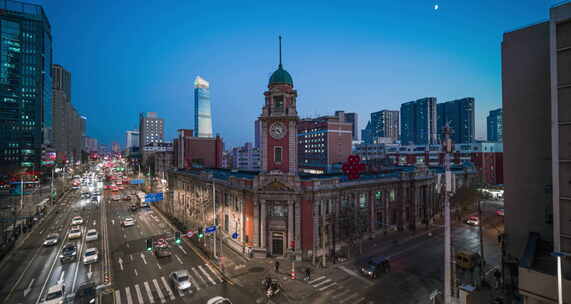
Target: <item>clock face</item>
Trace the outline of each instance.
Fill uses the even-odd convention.
[[[274,122],[270,127],[270,135],[275,139],[280,139],[284,137],[286,132],[286,129],[284,125],[280,122]]]

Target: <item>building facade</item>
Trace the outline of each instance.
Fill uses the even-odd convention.
[[[490,142],[503,142],[503,113],[501,108],[494,110],[490,111],[488,116],[486,120],[487,130],[487,140]]]
[[[475,99],[471,97],[464,98],[437,104],[437,117],[438,137],[441,141],[443,137],[442,130],[446,123],[449,123],[450,127],[455,131],[451,136],[454,143],[472,143],[475,139]]]
[[[567,1],[550,8],[550,20],[505,33],[502,42],[502,68],[503,126],[505,149],[505,228],[504,245],[509,263],[504,271],[509,271],[518,276],[517,287],[524,303],[556,303],[558,299],[557,290],[557,258],[551,255],[552,252],[571,253],[571,210],[569,206],[571,194],[570,137],[571,112],[569,103],[571,74],[568,63],[571,57],[571,4]],[[563,300],[571,299],[571,272],[567,266],[569,259],[563,258],[562,282]],[[520,261],[512,261],[514,256]]]
[[[371,234],[397,228],[415,230],[418,225],[427,224],[438,217],[442,206],[436,189],[442,189],[437,183],[436,174],[423,165],[398,168],[385,173],[365,173],[356,180],[350,180],[342,174],[303,174],[298,171],[297,152],[299,134],[310,135],[310,132],[299,133],[297,126],[296,96],[291,75],[282,67],[280,55],[280,64],[270,78],[260,119],[263,155],[261,172],[215,169],[182,169],[170,171],[168,175],[168,192],[167,199],[156,204],[162,212],[177,219],[186,229],[197,231],[213,224],[218,225],[218,238],[245,255],[261,258],[290,255],[298,260],[315,260],[344,250],[344,246]],[[458,184],[470,183],[470,178],[474,173],[465,168],[456,172]],[[208,251],[210,242],[196,242]],[[349,123],[347,134],[351,140],[351,128]]]
[[[211,104],[209,82],[208,82],[199,76],[197,76],[194,83],[195,85],[194,93],[195,103],[195,118],[195,133],[197,137],[203,137],[209,138],[213,137],[212,123]]]
[[[129,150],[133,148],[138,148],[139,146],[139,134],[140,134],[138,130],[130,130],[126,131],[126,149]]]
[[[39,169],[41,164],[42,144],[51,145],[52,135],[52,81],[51,77],[52,53],[52,46],[51,27],[42,6],[15,1],[8,0],[0,3],[0,32],[1,36],[0,81],[0,112],[4,113],[0,119],[0,170],[9,173],[17,169],[24,168],[30,171]]]
[[[405,103],[401,105],[400,117],[401,129],[401,143],[405,145],[415,144],[418,145],[437,144],[437,122],[436,105],[437,101],[435,97],[427,97]]]
[[[297,126],[298,165],[300,170],[307,173],[325,173],[331,170],[332,165],[341,163],[346,161],[352,150],[352,142],[353,126],[350,122],[345,122],[343,116],[338,115],[334,116],[326,116],[310,119],[304,119],[300,120]]]
[[[380,143],[395,143],[399,138],[399,111],[383,110],[377,112],[371,113],[372,140],[371,144]]]
[[[150,144],[155,143],[161,143],[164,139],[164,121],[161,117],[160,119],[155,112],[148,112],[146,113],[141,113],[139,119],[139,147],[144,147]]]
[[[193,130],[187,129],[178,129],[178,137],[174,140],[173,144],[175,167],[181,169],[189,169],[194,167],[209,168],[222,168],[224,145],[222,138],[218,134],[215,138],[199,137],[194,136]]]
[[[231,158],[231,164],[228,168],[244,170],[245,171],[261,171],[261,160],[260,149],[256,148],[250,143],[246,143],[244,146],[240,147],[233,148],[230,153],[232,154]]]
[[[351,123],[352,127],[352,139],[353,141],[357,141],[359,140],[358,115],[357,113],[346,113],[343,111],[336,111],[335,114],[340,120],[349,123]]]

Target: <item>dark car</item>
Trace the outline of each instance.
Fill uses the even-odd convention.
[[[73,243],[68,243],[63,247],[62,252],[60,256],[61,262],[63,263],[76,260],[77,254],[77,246]]]
[[[373,257],[368,259],[367,263],[362,265],[360,271],[365,275],[372,279],[377,278],[380,274],[384,272],[389,272],[390,268],[389,260],[385,257],[379,256],[381,257]]]
[[[136,211],[138,208],[136,204],[131,204],[133,205],[130,205],[129,209],[132,211]]]
[[[77,292],[75,293],[74,304],[94,304],[98,303],[97,301],[96,288],[96,284],[93,282],[86,282],[78,288]]]

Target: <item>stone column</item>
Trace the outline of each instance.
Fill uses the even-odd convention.
[[[374,232],[376,229],[375,230],[376,216],[376,199],[375,190],[372,191],[374,192],[369,191],[368,193],[369,197],[370,211],[370,222],[369,224],[370,228],[370,232]]]
[[[262,249],[267,247],[267,242],[266,237],[267,239],[266,222],[266,213],[267,215],[266,207],[267,201],[262,199],[261,204],[261,219],[260,223],[261,237],[261,245]]]
[[[294,206],[292,210],[294,210],[295,214],[295,225],[293,233],[294,235],[295,240],[295,244],[296,260],[301,261],[302,257],[301,234],[301,200],[296,202],[295,200],[291,202]],[[307,220],[308,220],[312,217],[308,217]]]
[[[253,245],[255,247],[261,247],[260,243],[259,234],[260,228],[259,230],[260,218],[259,210],[260,204],[258,200],[253,201],[254,208],[253,225],[254,226]]]

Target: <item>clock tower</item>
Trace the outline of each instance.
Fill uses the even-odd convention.
[[[279,38],[279,62],[278,69],[271,76],[269,80],[268,89],[264,94],[265,101],[260,118],[261,125],[262,171],[275,173],[279,172],[297,175],[297,126],[298,116],[296,108],[296,103],[297,91],[293,89],[293,83],[291,75],[282,67],[281,52],[281,35]]]

